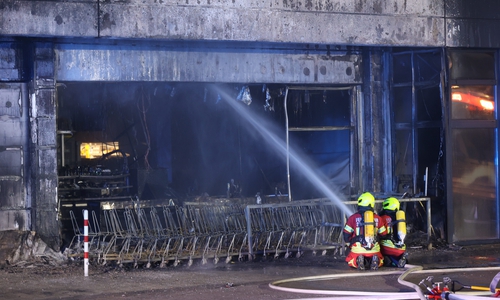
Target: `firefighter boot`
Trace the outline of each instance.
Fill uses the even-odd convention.
[[[398,261],[397,266],[398,267],[400,268],[404,268],[406,264],[407,260],[408,254],[409,253],[405,252]]]
[[[365,260],[363,255],[359,255],[356,259],[357,267],[358,270],[365,270]]]
[[[379,268],[380,259],[379,258],[377,255],[373,255],[370,266],[371,271],[372,270],[378,270]]]

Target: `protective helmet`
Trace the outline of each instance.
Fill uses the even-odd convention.
[[[374,208],[375,200],[374,196],[370,193],[369,192],[365,192],[358,197],[358,206]]]
[[[400,207],[400,203],[399,200],[393,197],[388,197],[390,198],[385,199],[382,205],[384,210],[387,210],[398,211]]]

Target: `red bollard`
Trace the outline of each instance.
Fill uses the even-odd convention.
[[[88,275],[88,263],[89,259],[88,250],[88,224],[89,226],[88,219],[88,210],[83,210],[84,220],[84,276],[87,277]]]

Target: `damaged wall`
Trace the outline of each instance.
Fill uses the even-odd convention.
[[[398,0],[392,1],[339,0],[335,1],[296,1],[292,0],[264,1],[177,1],[172,4],[166,1],[143,1],[133,0],[124,5],[118,2],[105,2],[100,4],[100,37],[116,37],[221,40],[295,42],[371,45],[381,44],[414,45],[426,46],[442,44],[444,24],[442,1],[431,0],[410,2]]]
[[[26,125],[22,116],[28,112],[22,109],[21,84],[5,84],[0,84],[0,134],[2,137],[0,140],[0,228],[5,229],[11,229],[26,230],[30,228],[30,215],[29,204],[26,198],[23,155],[26,150],[24,141],[27,139],[27,132],[24,130]]]
[[[376,0],[296,1],[292,0],[242,1],[227,0],[221,1],[168,1],[158,0],[100,1],[94,0],[60,1],[6,0],[0,4],[1,13],[4,17],[0,22],[0,34],[17,35],[131,38],[149,39],[221,40],[244,41],[264,41],[288,43],[310,43],[371,45],[444,46],[444,0],[409,1],[401,0],[382,1]]]
[[[29,197],[29,180],[26,176],[29,151],[28,142],[28,117],[26,84],[20,83],[24,73],[22,58],[23,53],[20,49],[19,44],[11,43],[0,43],[0,81],[4,81],[0,85],[0,202],[0,229],[5,230],[28,230],[31,226],[31,201]]]
[[[446,7],[446,45],[450,47],[471,47],[494,48],[500,47],[500,37],[497,30],[500,25],[500,3],[495,0],[483,0],[479,2],[464,0],[455,0],[451,1],[445,1]]]
[[[54,50],[52,44],[48,43],[46,44],[39,44],[35,45],[34,58],[33,90],[30,99],[30,106],[31,112],[30,117],[31,139],[31,160],[32,158],[31,170],[33,178],[37,178],[32,182],[33,198],[33,218],[34,228],[37,232],[47,244],[54,249],[60,247],[59,227],[57,216],[57,188],[58,184],[57,173],[56,115],[56,105],[54,71]]]
[[[390,0],[386,1],[374,0],[333,0],[297,1],[293,0],[241,1],[189,1],[138,0],[120,1],[88,0],[73,1],[3,0],[0,4],[0,36],[74,37],[173,40],[240,41],[350,45],[423,46],[438,47],[499,47],[500,39],[495,30],[500,24],[499,3],[494,0],[477,2],[465,0],[426,0],[422,1]]]
[[[391,183],[392,173],[392,160],[390,159],[392,151],[388,134],[391,132],[390,125],[390,111],[387,104],[388,94],[388,70],[387,53],[380,49],[367,49],[363,54],[364,83],[363,88],[364,94],[363,98],[362,117],[363,123],[359,125],[362,136],[359,140],[359,148],[363,151],[360,162],[362,174],[361,182],[363,185],[361,190],[372,191],[378,193],[392,191]]]
[[[18,42],[20,43],[0,43],[0,122],[0,230],[34,230],[54,249],[59,248],[59,229],[57,217],[57,164],[55,99],[54,86],[54,50],[52,44],[34,44]]]
[[[65,1],[42,1],[6,0],[0,2],[0,29],[0,35],[7,35],[36,36],[51,36],[98,37],[97,8],[97,0]]]
[[[187,43],[165,43],[157,45],[146,44],[136,45],[129,44],[92,46],[82,45],[57,45],[57,81],[76,81],[80,80],[103,81],[157,81],[180,82],[186,81],[205,82],[280,83],[318,83],[359,84],[361,80],[361,56],[355,52],[333,51],[324,46],[315,49],[293,50],[288,46],[275,49],[242,49],[226,44],[218,44],[208,47],[204,44]]]

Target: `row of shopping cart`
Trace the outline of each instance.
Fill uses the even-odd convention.
[[[186,203],[182,206],[167,205],[146,207],[137,203],[132,206],[119,209],[104,209],[97,213],[91,210],[89,224],[89,257],[101,265],[111,261],[121,264],[131,263],[135,266],[143,265],[147,267],[154,265],[165,266],[169,264],[176,266],[183,262],[190,266],[195,259],[201,259],[202,264],[212,260],[217,264],[223,258],[227,264],[234,259],[243,260],[251,260],[258,256],[290,257],[292,254],[298,257],[306,251],[312,251],[315,255],[319,250],[324,255],[327,250],[342,251],[342,226],[345,215],[331,203],[323,201],[299,201],[281,204],[252,205],[201,203]],[[78,224],[73,211],[69,211],[75,233],[69,249],[76,257],[82,253],[83,233],[82,224]]]

